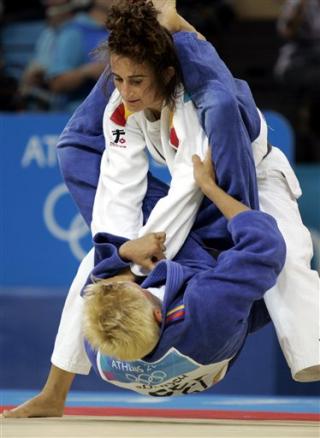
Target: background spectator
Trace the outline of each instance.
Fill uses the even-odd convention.
[[[20,82],[20,93],[27,109],[73,111],[87,95],[104,68],[104,64],[94,59],[92,52],[108,35],[104,24],[106,15],[106,8],[107,2],[103,0],[94,0],[90,2],[82,0],[43,0],[47,21],[47,25],[41,34],[36,45],[34,58],[25,71]],[[82,11],[75,14],[76,9],[81,9],[88,7],[87,11]]]
[[[297,133],[300,143],[304,145],[302,152],[304,160],[320,160],[320,119],[319,115],[320,107],[320,0],[287,0],[278,21],[278,30],[281,36],[288,41],[281,49],[275,68],[275,73],[278,80],[289,92],[294,94],[296,99],[298,120],[297,127]]]
[[[18,109],[15,103],[15,97],[17,89],[17,81],[6,73],[4,56],[3,55],[3,51],[1,41],[0,44],[0,111],[10,111]],[[4,2],[1,0],[0,3],[0,26],[2,26],[4,19]]]
[[[63,43],[63,37],[69,26],[73,17],[73,5],[71,1],[67,0],[43,0],[43,4],[45,8],[46,22],[47,24],[39,36],[36,45],[33,59],[27,67],[22,76],[19,89],[20,95],[26,108],[31,109],[49,109],[55,106],[55,100],[54,95],[50,92],[47,77],[47,73],[50,68],[58,46]]]
[[[3,7],[3,11],[4,19],[5,23],[12,22],[43,19],[44,15],[44,8],[42,4],[41,0],[28,0],[28,2],[24,2],[21,0],[1,0]]]
[[[212,0],[209,2],[205,0],[198,0],[196,8],[194,0],[178,0],[177,3],[178,9],[182,16],[192,23],[199,32],[206,36],[206,38],[214,43],[217,48],[220,44],[220,38],[223,33],[227,31],[235,16],[235,13],[233,7],[233,0]]]
[[[93,0],[90,8],[87,13],[83,12],[76,15],[58,42],[48,72],[48,81],[49,89],[53,92],[60,95],[61,100],[57,109],[62,109],[70,111],[74,110],[81,102],[85,98],[105,67],[105,62],[99,61],[92,53],[107,37],[107,33],[105,25],[105,19],[107,12],[107,6],[108,2],[104,0]]]

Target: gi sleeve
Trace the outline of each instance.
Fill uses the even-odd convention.
[[[107,109],[104,118],[104,129],[106,140],[109,146],[103,154],[100,170],[100,175],[94,204],[91,228],[93,236],[100,232],[107,232],[114,235],[123,236],[129,239],[135,239],[143,224],[143,217],[142,204],[148,187],[147,176],[149,167],[144,137],[136,121],[134,115],[129,117],[124,128],[111,121]]]
[[[87,224],[90,226],[94,201],[100,170],[100,163],[103,152],[105,148],[105,142],[102,125],[104,110],[114,88],[112,81],[107,81],[107,71],[101,77],[89,95],[74,113],[61,134],[57,147],[57,152],[61,173],[73,199],[78,207]]]
[[[182,33],[175,36],[175,42],[177,46],[184,77],[185,85],[196,107],[200,123],[207,135],[214,154],[217,176],[220,186],[231,195],[255,209],[259,206],[252,146],[252,142],[260,135],[260,117],[249,88],[245,82],[235,80],[210,43],[198,39],[193,33]],[[265,137],[264,146],[267,154],[267,141]]]
[[[93,239],[95,249],[94,260],[94,268],[87,280],[82,290],[81,294],[83,295],[86,286],[94,281],[98,279],[103,279],[112,277],[118,274],[122,270],[128,267],[129,263],[125,262],[119,255],[118,251],[121,245],[126,242],[127,239],[120,237],[111,235],[107,233],[98,233]]]
[[[166,258],[172,260],[178,252],[185,241],[193,225],[200,205],[203,198],[203,194],[196,184],[194,178],[193,173],[192,154],[198,154],[203,159],[208,148],[208,140],[198,121],[197,116],[191,101],[185,103],[180,102],[173,118],[173,125],[171,131],[174,129],[177,136],[176,153],[173,164],[170,169],[172,177],[168,194],[157,202],[150,215],[146,223],[141,229],[139,233],[139,237],[152,232],[162,231],[166,231]],[[146,271],[133,263],[132,270],[136,275],[145,275]]]
[[[240,345],[233,349],[232,343],[244,339],[248,330],[248,323],[251,310],[254,303],[262,298],[265,292],[274,285],[285,261],[286,249],[284,240],[274,219],[265,213],[254,211],[248,211],[239,214],[229,222],[228,227],[234,242],[234,247],[220,254],[216,266],[205,271],[201,271],[191,279],[187,286],[184,297],[184,303],[186,307],[186,324],[191,331],[196,329],[198,339],[206,345],[211,338],[216,344],[215,349],[218,354],[213,360],[225,357],[226,351],[237,351]],[[202,347],[198,345],[199,352]]]

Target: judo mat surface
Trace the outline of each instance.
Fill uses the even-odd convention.
[[[198,394],[175,398],[151,398],[129,393],[110,393],[73,391],[69,394],[63,418],[1,419],[0,438],[35,438],[86,437],[90,438],[143,437],[163,437],[167,438],[186,437],[200,438],[205,437],[282,437],[320,437],[320,399],[316,397],[253,397],[225,396]],[[34,391],[1,390],[1,410],[20,404],[35,395]]]

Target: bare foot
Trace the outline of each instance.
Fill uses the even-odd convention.
[[[53,397],[49,397],[41,393],[40,394],[22,404],[11,410],[7,410],[3,411],[3,418],[19,418],[42,417],[61,417],[63,414],[65,400],[60,401]]]

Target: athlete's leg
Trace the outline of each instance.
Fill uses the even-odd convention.
[[[301,194],[299,184],[286,158],[279,149],[273,148],[272,152],[262,162],[257,168],[260,208],[275,217],[286,242],[287,248],[286,264],[278,279],[277,285],[267,292],[265,299],[266,304],[277,333],[278,338],[294,379],[302,382],[320,380],[319,320],[319,313],[320,283],[318,273],[310,269],[310,261],[312,257],[312,244],[310,234],[302,222],[296,200]]]
[[[83,287],[94,266],[94,250],[92,249],[83,260],[74,279],[67,297],[62,314],[51,360],[52,364],[61,369],[72,373],[88,375],[91,366],[85,351],[84,346],[82,330],[83,299],[80,294]]]

